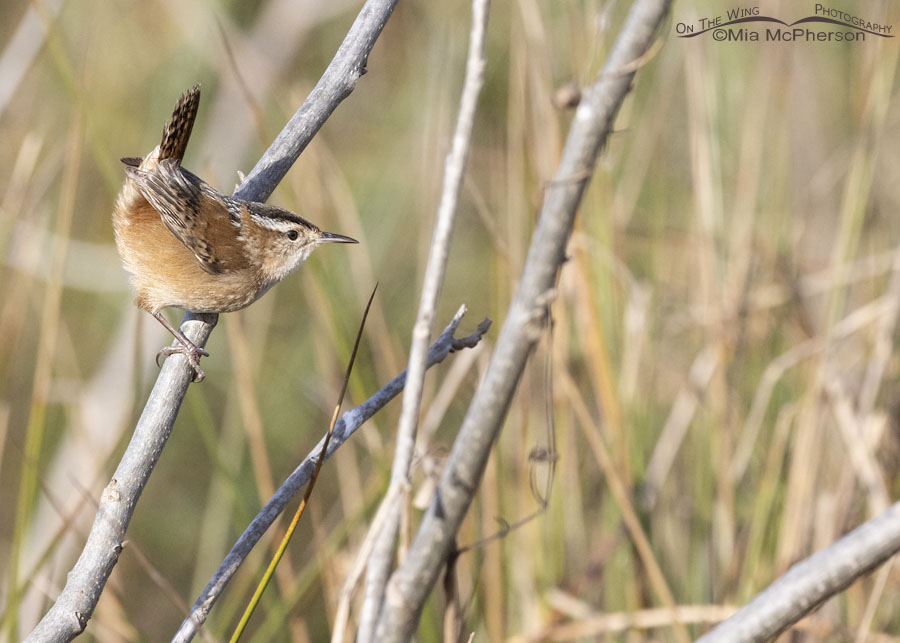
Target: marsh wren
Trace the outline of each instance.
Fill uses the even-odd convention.
[[[164,348],[160,354],[184,353],[195,372],[195,382],[205,378],[198,359],[209,354],[194,344],[160,313],[165,307],[175,307],[198,313],[229,313],[248,306],[294,270],[321,244],[329,242],[358,243],[350,237],[321,231],[317,226],[289,211],[261,203],[245,201],[222,194],[181,165],[199,105],[200,89],[198,84],[178,99],[170,121],[164,127],[161,144],[143,158],[124,158],[126,178],[115,204],[113,219],[117,248],[136,294],[135,305],[151,314],[174,335],[179,345]]]

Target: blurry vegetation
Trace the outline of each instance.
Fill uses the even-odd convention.
[[[795,561],[867,518],[898,493],[896,298],[888,293],[900,229],[900,106],[895,85],[898,41],[872,38],[857,44],[722,43],[674,38],[674,23],[716,14],[718,2],[677,2],[662,47],[640,73],[585,197],[553,309],[555,324],[531,362],[459,544],[471,543],[534,511],[528,452],[546,445],[551,408],[559,462],[548,512],[502,539],[464,556],[458,568],[467,626],[480,642],[542,634],[561,624],[588,636],[592,615],[659,606],[588,434],[600,433],[678,605],[732,605],[744,602]],[[106,483],[157,373],[152,356],[167,339],[156,323],[136,312],[114,248],[109,214],[123,174],[117,159],[151,150],[178,94],[199,80],[204,97],[185,165],[229,192],[312,88],[355,16],[358,3],[235,2],[65,3],[14,1],[0,7],[0,166],[0,594],[4,616],[0,639],[16,639],[31,628],[61,587],[93,517],[93,501]],[[401,2],[369,59],[368,72],[270,199],[334,231],[361,239],[360,247],[326,247],[252,308],[222,317],[210,344],[204,384],[192,386],[169,445],[138,507],[123,554],[84,640],[163,640],[171,634],[218,562],[270,492],[324,432],[365,299],[376,279],[381,284],[348,395],[356,405],[402,369],[462,78],[470,9],[468,3]],[[625,2],[494,0],[487,71],[438,327],[464,302],[472,326],[485,315],[501,323],[523,261],[544,183],[552,176],[571,114],[552,106],[556,87],[593,80],[628,8]],[[251,627],[257,640],[325,640],[344,576],[388,477],[398,403],[379,415],[325,467],[304,525]],[[897,632],[899,577],[891,571],[882,587],[870,579],[857,583],[799,627],[812,639],[844,640],[870,617],[872,631]],[[488,352],[471,360],[460,353],[429,373],[424,415],[434,431],[422,450],[438,463],[451,442]],[[211,615],[210,632],[223,636],[262,570],[264,548],[259,548]],[[15,33],[36,16],[47,35],[32,58]],[[429,400],[458,375],[461,382],[444,414],[428,416]],[[424,614],[420,640],[440,640],[438,596]],[[762,11],[792,21],[813,6],[771,2]],[[867,3],[867,18],[899,25],[896,5]],[[614,635],[610,640],[674,640],[665,628]],[[888,339],[883,375],[871,374],[880,339]],[[842,426],[835,410],[848,403],[856,421]]]

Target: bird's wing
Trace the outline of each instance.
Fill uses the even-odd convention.
[[[142,195],[159,214],[163,222],[173,235],[195,255],[203,270],[211,274],[217,274],[246,267],[248,263],[242,231],[242,203],[218,192],[198,177],[181,167],[176,159],[163,159],[150,171],[126,165],[125,171],[129,178],[134,181]]]

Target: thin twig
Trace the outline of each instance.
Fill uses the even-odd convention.
[[[469,150],[477,103],[484,80],[485,61],[484,54],[489,4],[488,0],[474,0],[470,41],[459,111],[450,151],[446,159],[442,190],[415,323],[412,334],[408,367],[409,374],[404,391],[390,484],[391,488],[408,487],[416,439],[424,380],[427,347],[433,332],[435,314],[445,274],[452,232]],[[401,517],[402,502],[394,502],[375,545],[368,567],[365,593],[357,638],[362,643],[368,643],[373,637],[393,559]]]
[[[322,447],[323,438],[310,452],[279,488],[246,529],[234,545],[194,604],[189,617],[184,621],[173,639],[174,642],[185,643],[191,640],[206,619],[210,610],[247,556],[266,531],[282,512],[285,506],[309,480]],[[361,405],[344,413],[336,425],[327,450],[326,459],[330,457],[364,422],[382,408],[404,388],[406,376],[405,370]],[[477,345],[490,326],[490,320],[484,320],[471,335],[455,339],[454,334],[466,310],[463,305],[429,350],[427,363],[428,367],[443,361],[449,353]]]

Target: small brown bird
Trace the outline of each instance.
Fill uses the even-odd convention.
[[[164,307],[175,307],[198,313],[219,313],[236,311],[249,305],[298,267],[316,247],[326,242],[358,243],[350,237],[322,231],[316,226],[295,214],[276,207],[226,196],[181,166],[199,104],[200,88],[198,84],[178,99],[169,122],[165,125],[160,145],[143,158],[124,158],[126,179],[116,201],[113,218],[117,248],[136,294],[135,304],[153,316],[175,336],[180,345],[163,348],[161,354],[183,353],[195,370],[195,382],[204,378],[198,358],[209,355],[168,322],[161,312]]]

